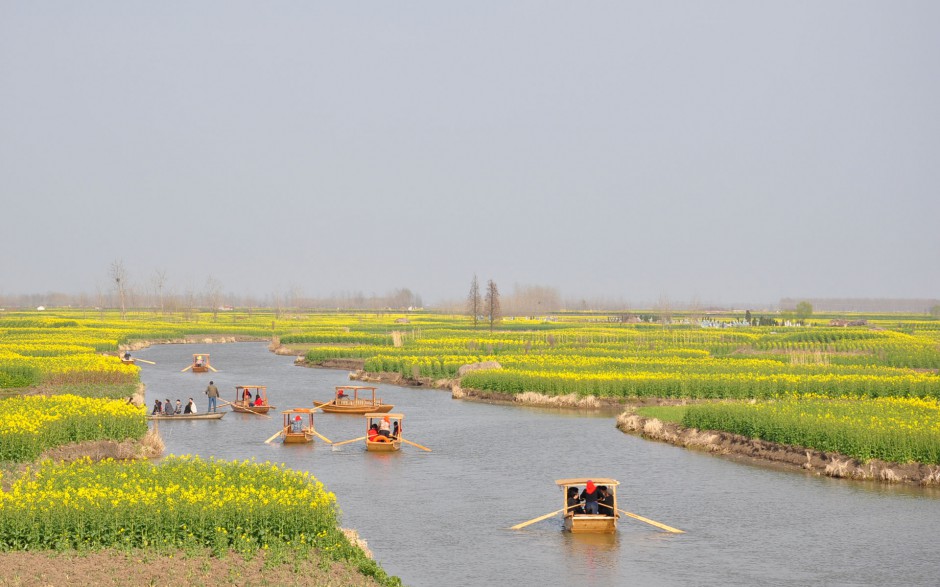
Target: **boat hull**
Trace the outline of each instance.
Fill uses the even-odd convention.
[[[366,447],[367,451],[376,452],[390,452],[399,451],[401,448],[401,441],[397,440],[389,442],[371,442],[367,440],[366,443]]]
[[[232,410],[236,412],[244,413],[267,414],[270,410],[276,407],[268,405],[256,406],[251,406],[247,407],[240,402],[236,402],[231,404],[230,405]]]
[[[224,416],[225,412],[213,412],[209,413],[189,414],[163,415],[151,415],[147,416],[147,420],[211,420],[220,419]]]
[[[206,366],[193,366],[191,370],[194,373],[201,373],[208,372],[210,369]]]
[[[581,515],[569,516],[565,518],[565,529],[573,533],[588,533],[603,534],[614,533],[616,530],[616,518],[611,516],[593,515],[589,514],[587,515]]]
[[[331,413],[356,414],[361,415],[374,412],[381,413],[389,413],[394,407],[394,405],[386,404],[375,404],[370,401],[368,403],[346,404],[337,404],[329,402],[324,402],[314,401],[313,404],[324,412]]]
[[[312,434],[309,435],[305,433],[286,433],[283,439],[283,444],[297,444],[308,443],[312,442],[314,438]]]

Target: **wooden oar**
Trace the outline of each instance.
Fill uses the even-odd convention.
[[[684,533],[684,531],[677,529],[644,517],[634,514],[618,508],[618,511],[625,515],[660,528],[669,532],[676,533]]]
[[[184,372],[192,368],[193,366],[194,365],[190,365],[180,371],[183,372]]]
[[[253,414],[263,416],[270,419],[272,417],[264,413],[255,411],[250,407],[246,406],[241,406],[241,408]]]
[[[272,441],[277,437],[285,433],[285,429],[282,429],[265,441],[266,444],[271,442]]]
[[[516,525],[511,527],[510,529],[517,530],[525,527],[531,524],[538,522],[556,515],[565,511],[565,508],[558,510],[533,519]]]
[[[217,407],[222,407],[226,405],[232,405],[233,403],[234,402],[225,401],[225,402],[217,403]]]
[[[334,444],[329,439],[315,431],[316,430],[311,430],[312,433],[323,440],[329,444]]]
[[[155,362],[138,358],[134,358],[133,360],[139,362],[141,362],[154,365],[156,364]]]
[[[328,402],[322,404],[311,409],[311,412],[315,410],[320,409],[328,405],[335,404],[335,399]]]
[[[363,440],[367,437],[364,436],[337,443],[332,443],[332,446],[336,447],[337,446],[343,445],[349,443],[358,441]]]
[[[216,369],[210,365],[207,365],[208,369],[212,370],[214,372],[218,372],[217,369]]]
[[[431,452],[431,449],[411,441],[406,439],[401,438],[400,440],[403,442],[407,443],[425,451]]]

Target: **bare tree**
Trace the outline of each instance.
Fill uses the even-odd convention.
[[[151,279],[151,283],[159,305],[161,315],[165,315],[165,306],[164,289],[167,281],[166,270],[162,269],[157,269],[154,273],[153,277]]]
[[[494,326],[501,318],[501,313],[499,297],[499,293],[495,283],[492,279],[488,281],[484,301],[486,312],[490,326],[491,333]]]
[[[125,299],[127,284],[127,272],[123,260],[114,260],[111,265],[109,273],[111,278],[115,283],[119,295],[121,310],[121,316],[122,320],[126,318]]]
[[[205,298],[207,303],[212,310],[213,314],[213,321],[217,321],[218,317],[218,312],[222,302],[222,286],[220,282],[212,276],[211,275],[207,277],[205,288]]]
[[[474,274],[471,284],[470,290],[467,299],[467,311],[471,316],[473,320],[474,328],[476,328],[478,324],[478,317],[480,316],[482,308],[482,302],[477,275]]]

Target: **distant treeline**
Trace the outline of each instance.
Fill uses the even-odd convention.
[[[940,305],[940,299],[904,299],[882,298],[782,298],[780,302],[780,309],[784,311],[793,311],[800,302],[809,302],[812,306],[815,313],[826,312],[850,312],[867,313],[890,312],[913,313],[930,313],[931,309]]]

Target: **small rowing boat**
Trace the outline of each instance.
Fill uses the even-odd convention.
[[[270,405],[267,398],[265,386],[249,385],[236,386],[236,400],[230,404],[233,411],[243,413],[250,413],[266,415],[271,409],[275,409],[275,406]]]
[[[384,404],[380,398],[376,398],[376,387],[364,386],[335,386],[335,399],[328,402],[313,401],[314,406],[325,412],[362,415],[375,412],[382,413],[390,412],[394,406],[390,404]]]
[[[220,419],[224,416],[225,412],[211,412],[207,413],[185,414],[163,415],[151,415],[147,416],[147,420],[209,420]]]

